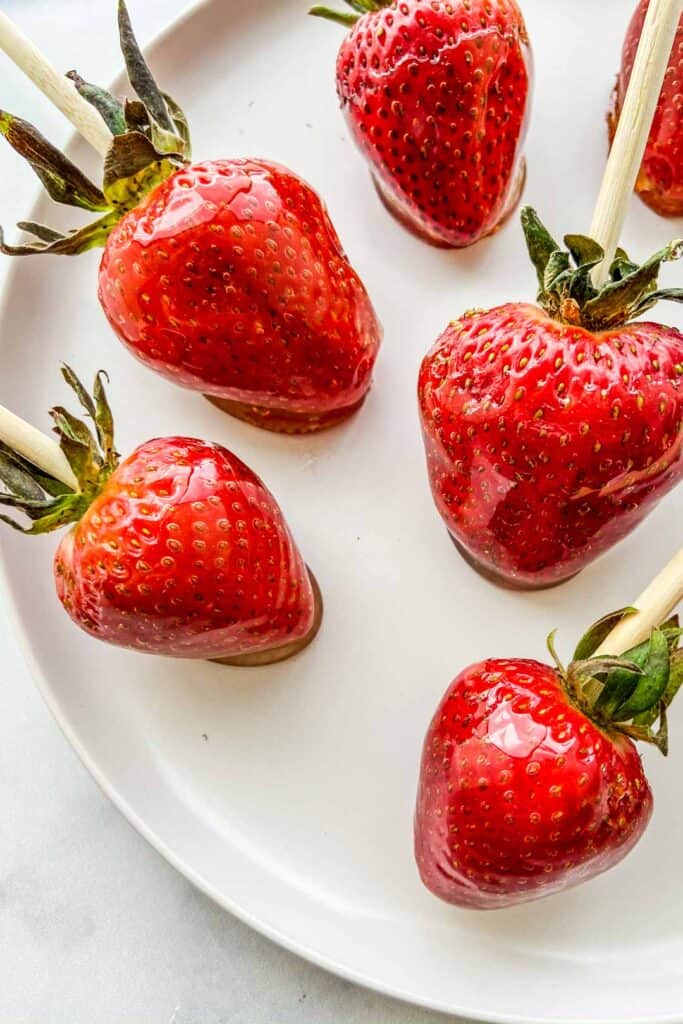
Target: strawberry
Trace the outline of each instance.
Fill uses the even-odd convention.
[[[499,909],[543,897],[583,883],[618,864],[642,837],[652,814],[653,797],[633,738],[654,743],[667,753],[666,711],[683,681],[683,651],[677,651],[681,631],[675,618],[653,632],[650,640],[616,659],[591,657],[609,627],[631,608],[607,617],[582,641],[568,670],[531,660],[490,659],[464,670],[450,686],[431,724],[424,744],[415,823],[415,854],[422,881],[433,894],[454,905],[477,909]]]
[[[99,273],[99,299],[111,325],[133,354],[168,378],[209,395],[224,410],[262,426],[289,432],[312,431],[340,422],[362,404],[369,389],[381,333],[363,286],[347,261],[324,206],[311,188],[286,168],[265,161],[235,160],[200,163],[172,176],[117,224],[108,238]],[[198,219],[195,202],[205,211]]]
[[[112,132],[112,146],[105,164],[104,184],[101,191],[27,123],[0,111],[0,132],[31,164],[53,199],[100,212],[99,221],[64,236],[36,224],[21,224],[37,238],[28,245],[10,246],[0,237],[0,249],[7,254],[54,253],[75,254],[97,246],[105,247],[99,270],[99,300],[116,335],[138,359],[175,383],[204,393],[223,410],[266,429],[295,433],[316,431],[344,420],[362,404],[370,387],[383,332],[363,285],[347,259],[321,199],[310,186],[288,169],[266,160],[236,159],[191,163],[189,135],[183,111],[157,88],[134,38],[124,3],[118,9],[122,45],[130,79],[140,99],[123,105],[107,93],[73,75],[77,88],[101,113]]]
[[[411,230],[433,244],[451,248],[466,247],[495,232],[516,207],[526,178],[522,150],[525,139],[532,83],[530,47],[523,17],[514,0],[345,0],[355,13],[341,13],[317,6],[310,12],[352,27],[341,46],[337,63],[337,90],[353,138],[368,161],[380,196],[391,212]]]
[[[422,364],[419,379],[419,398],[431,486],[437,507],[462,554],[485,575],[515,588],[544,588],[570,578],[634,529],[662,497],[683,479],[683,334],[655,323],[630,323],[662,298],[683,299],[681,291],[657,291],[656,280],[661,263],[683,255],[683,243],[674,243],[639,268],[619,250],[607,286],[598,291],[592,284],[591,271],[602,259],[602,249],[582,236],[566,236],[567,253],[544,230],[533,210],[522,214],[529,249],[540,276],[540,306],[514,302],[489,311],[474,311],[449,325]]]
[[[58,437],[80,486],[76,492],[41,472],[16,453],[0,444],[0,479],[6,487],[0,502],[22,511],[32,520],[28,528],[3,515],[4,522],[35,535],[73,524],[60,543],[53,563],[58,597],[74,622],[95,638],[134,650],[173,657],[217,660],[226,664],[255,665],[277,662],[303,649],[317,634],[323,609],[317,584],[305,566],[276,501],[258,477],[243,462],[222,446],[186,437],[165,437],[143,443],[122,463],[114,447],[112,418],[100,374],[96,376],[92,398],[67,366],[62,372],[95,425],[95,433],[61,406],[51,410]]]
[[[683,72],[683,17],[680,23],[663,88],[656,111],[636,189],[642,200],[656,212],[664,216],[683,216],[683,97],[681,91]],[[618,76],[608,120],[610,143],[614,138],[634,66],[636,55],[649,5],[649,0],[641,0],[629,25],[623,49],[621,70]]]

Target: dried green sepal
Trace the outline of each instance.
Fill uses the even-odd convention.
[[[71,489],[61,480],[48,476],[6,445],[0,441],[0,479],[6,486],[7,490],[16,495],[24,495],[29,499],[35,499],[45,492],[54,497],[70,493]]]
[[[73,81],[76,89],[82,97],[96,109],[111,132],[114,136],[125,133],[127,129],[125,114],[122,104],[106,90],[84,80],[74,69],[73,70],[67,73],[67,77]]]
[[[638,609],[628,606],[603,617],[590,627],[579,642],[573,656],[573,661],[581,661],[591,657],[602,644],[615,627],[626,617],[635,613]]]
[[[626,721],[659,705],[668,686],[670,666],[670,653],[667,639],[660,629],[654,629],[648,645],[647,653],[642,669],[642,674],[633,692],[626,702],[619,706],[612,716],[613,721]]]
[[[600,292],[586,302],[582,312],[589,324],[599,324],[603,329],[620,325],[643,314],[661,300],[683,301],[683,293],[679,290],[656,290],[661,265],[666,262],[678,261],[683,255],[683,241],[677,240],[661,250],[640,266],[616,280],[609,281]]]
[[[114,430],[114,419],[107,398],[104,386],[104,381],[110,381],[105,371],[99,371],[94,378],[93,396],[95,408],[94,417],[99,444],[104,454],[105,463],[114,464],[119,460],[115,449]],[[65,367],[64,372],[69,368]]]
[[[42,488],[33,478],[20,463],[15,460],[12,453],[3,447],[0,451],[0,481],[7,488],[8,492],[17,497],[29,501],[44,500],[45,496]]]
[[[165,101],[175,127],[175,139],[180,139],[183,145],[180,151],[185,160],[189,160],[191,156],[192,152],[191,134],[188,120],[184,112],[177,102],[168,94],[164,92],[162,94]]]
[[[564,280],[569,278],[571,271],[571,263],[569,255],[562,251],[555,251],[550,257],[544,271],[543,280],[543,289],[547,291]]]
[[[26,160],[43,184],[48,194],[55,202],[97,212],[108,209],[108,205],[103,194],[67,157],[54,147],[29,123],[5,111],[0,111],[0,132],[16,152]]]
[[[530,207],[523,207],[521,214],[522,227],[524,232],[530,259],[536,270],[538,282],[540,290],[545,290],[546,284],[546,270],[551,259],[554,255],[562,252],[561,247],[549,233],[534,210]],[[567,268],[569,265],[569,257],[565,254]]]
[[[65,235],[44,225],[35,222],[27,221],[18,222],[17,227],[20,230],[33,235],[38,239],[44,242],[50,243],[60,241],[66,237]]]
[[[104,246],[111,231],[120,218],[116,213],[110,213],[79,230],[65,235],[42,228],[35,230],[35,225],[30,229],[38,240],[16,245],[8,244],[4,238],[4,232],[0,226],[0,252],[6,255],[19,256],[41,254],[68,255],[78,255],[91,249]]]
[[[683,650],[677,650],[672,656],[670,660],[669,675],[669,681],[665,692],[663,696],[663,704],[668,708],[676,697],[683,683]]]
[[[175,129],[163,95],[158,87],[135,37],[127,8],[124,0],[119,0],[118,11],[118,19],[121,48],[125,61],[129,80],[136,94],[147,110],[151,118],[162,128],[172,134]]]
[[[658,289],[647,294],[642,297],[641,301],[636,304],[633,309],[633,318],[639,317],[651,309],[661,301],[671,301],[683,303],[683,289],[677,288],[672,288],[668,289]],[[679,252],[682,250],[675,250]]]
[[[127,127],[130,131],[139,131],[144,133],[148,130],[149,122],[149,115],[143,103],[136,99],[125,98],[124,103],[124,114]]]
[[[136,204],[141,194],[146,194],[171,175],[176,168],[170,160],[159,155],[150,140],[143,134],[136,132],[128,132],[115,138],[105,160],[104,175],[104,193],[111,208],[126,211]]]
[[[66,496],[62,499],[55,500],[47,511],[26,527],[9,516],[0,515],[0,521],[27,535],[39,535],[59,529],[79,520],[87,507],[78,496]]]
[[[566,235],[564,240],[565,244],[569,251],[574,262],[578,266],[595,266],[599,264],[604,257],[604,253],[599,244],[586,236],[576,235]]]
[[[603,686],[595,702],[595,712],[605,720],[615,719],[619,709],[629,701],[639,684],[642,673],[642,663],[636,656],[632,656],[631,661],[639,667],[639,672],[634,672],[623,666],[616,667],[606,678],[602,680]],[[622,716],[622,721],[627,721],[630,716]],[[645,662],[645,656],[641,661]]]

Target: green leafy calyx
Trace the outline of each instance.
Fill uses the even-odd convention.
[[[598,288],[594,283],[594,270],[604,259],[604,250],[592,239],[579,235],[566,235],[564,249],[557,243],[543,225],[534,210],[528,207],[522,211],[522,223],[531,260],[536,269],[539,283],[538,301],[550,316],[560,321],[595,331],[616,328],[642,315],[662,300],[683,302],[683,289],[658,289],[658,276],[662,264],[680,259],[683,255],[683,240],[674,241],[641,265],[631,262],[626,253],[619,248],[610,268],[608,282]]]
[[[569,698],[602,728],[623,733],[633,739],[654,744],[664,755],[668,753],[667,711],[683,683],[683,650],[680,646],[683,631],[680,627],[678,617],[673,617],[651,632],[649,639],[617,657],[604,657],[596,653],[611,631],[625,617],[634,613],[636,609],[628,607],[606,616],[591,627],[578,644],[571,664],[566,668],[557,656],[554,644],[554,634],[548,639],[548,645]]]
[[[62,373],[91,422],[90,426],[61,406],[53,408],[50,414],[62,449],[78,483],[78,490],[72,490],[60,480],[41,471],[17,452],[0,442],[0,505],[22,512],[30,522],[25,525],[6,515],[0,515],[0,519],[16,529],[29,534],[39,534],[52,531],[79,520],[102,489],[118,465],[119,457],[115,449],[113,419],[104,386],[104,372],[96,374],[92,394],[88,392],[76,375],[68,366],[63,366]]]
[[[344,0],[345,4],[351,9],[349,12],[332,9],[322,5],[317,5],[311,8],[309,13],[314,16],[324,18],[346,27],[353,27],[360,18],[367,14],[375,13],[382,9],[391,5],[395,0]]]
[[[72,255],[104,245],[111,230],[124,214],[139,204],[152,189],[189,161],[191,154],[190,137],[186,118],[176,103],[159,90],[135,38],[124,0],[119,0],[119,33],[129,79],[138,99],[121,102],[106,91],[85,81],[74,70],[68,74],[78,92],[96,109],[112,134],[112,142],[105,159],[102,188],[95,185],[63,154],[48,142],[32,125],[9,113],[0,110],[0,134],[30,165],[54,201],[101,214],[98,219],[82,228],[65,234],[37,224],[22,222],[18,226],[33,236],[31,242],[15,245],[7,244],[0,228],[0,251],[10,255],[45,253]]]

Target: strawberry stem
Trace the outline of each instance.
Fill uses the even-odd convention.
[[[353,27],[360,18],[360,14],[354,14],[333,10],[324,6],[316,5],[310,9],[308,13],[313,16],[322,18],[341,25],[345,27]]]
[[[345,27],[353,27],[363,15],[377,12],[383,8],[391,5],[395,0],[343,0],[355,13],[340,12],[318,4],[309,10],[309,14],[335,22]]]

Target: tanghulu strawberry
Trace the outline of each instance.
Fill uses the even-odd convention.
[[[209,659],[232,665],[263,665],[287,658],[309,644],[319,629],[323,607],[317,583],[304,563],[274,497],[249,467],[224,447],[193,438],[174,436],[148,440],[122,462],[114,446],[113,421],[100,372],[90,395],[70,368],[62,372],[92,422],[91,427],[59,405],[50,412],[60,444],[77,482],[73,488],[0,442],[0,503],[25,514],[28,525],[4,515],[2,520],[32,535],[70,527],[59,543],[53,565],[58,598],[73,621],[94,638],[137,651],[180,658]]]
[[[528,207],[523,214],[524,231],[540,285],[539,304],[510,303],[488,311],[473,310],[450,324],[424,360],[419,377],[419,399],[430,480],[437,507],[462,555],[485,575],[515,588],[543,588],[566,581],[628,534],[683,477],[683,335],[675,328],[637,320],[661,299],[683,300],[683,290],[658,290],[657,279],[661,264],[683,255],[683,243],[675,242],[638,267],[619,249],[605,287],[595,287],[592,274],[603,258],[602,248],[584,236],[567,236],[563,250]]]
[[[460,907],[492,911],[548,896],[588,881],[618,864],[643,836],[652,815],[653,797],[634,740],[655,743],[665,754],[668,748],[667,711],[683,682],[683,650],[678,649],[681,633],[676,617],[653,630],[649,639],[617,657],[594,656],[602,639],[619,618],[636,609],[625,609],[600,621],[581,642],[568,669],[561,664],[550,641],[555,667],[534,660],[493,658],[467,668],[451,684],[432,721],[424,744],[415,822],[415,853],[422,881],[435,896]]]
[[[98,188],[27,123],[7,113],[0,113],[0,133],[28,160],[54,200],[98,213],[100,219],[77,231],[63,235],[37,224],[20,225],[35,236],[31,243],[11,246],[0,238],[0,248],[7,254],[76,254],[95,247],[104,247],[99,273],[99,299],[114,332],[138,359],[175,383],[202,392],[225,411],[267,429],[295,433],[315,431],[342,421],[361,405],[369,390],[382,332],[365,289],[347,259],[323,203],[313,189],[289,169],[262,159],[222,159],[192,163],[188,123],[177,104],[159,90],[136,43],[123,0],[119,4],[120,36],[129,76],[138,99],[123,102],[72,74],[77,89],[101,114],[113,137],[105,163],[103,188]]]
[[[311,12],[349,27],[337,59],[337,90],[350,132],[369,164],[379,195],[392,213],[411,230],[433,244],[453,248],[469,246],[497,230],[516,207],[526,178],[523,151],[531,98],[532,78],[530,47],[523,16],[514,0],[348,0],[349,13],[316,6]]]

